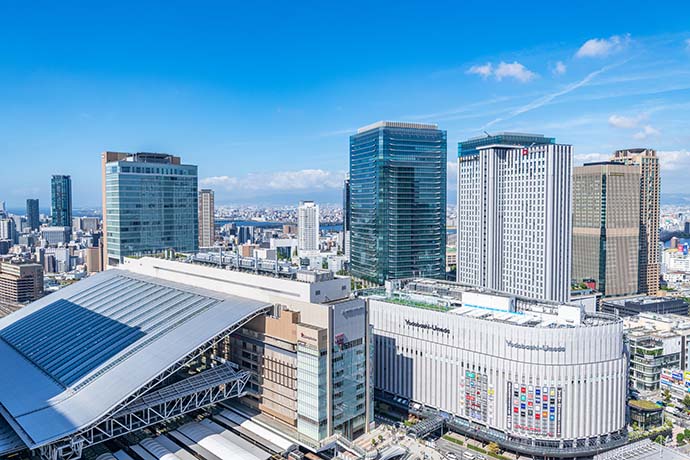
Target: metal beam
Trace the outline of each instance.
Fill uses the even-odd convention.
[[[131,402],[130,406],[123,407],[119,412],[91,427],[65,439],[39,448],[40,456],[45,460],[79,460],[84,448],[106,441],[208,406],[230,398],[243,396],[245,387],[251,375],[248,371],[237,371],[228,363],[208,370],[145,395],[139,399]]]

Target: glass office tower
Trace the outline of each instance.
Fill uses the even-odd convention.
[[[71,227],[72,223],[72,207],[71,184],[71,177],[68,175],[53,175],[51,181],[51,208],[52,226]]]
[[[37,230],[40,226],[39,203],[39,199],[26,199],[26,210],[27,226],[32,230]]]
[[[445,277],[447,143],[446,132],[438,129],[436,124],[392,122],[379,122],[360,129],[350,137],[350,254],[352,275],[375,284],[383,284],[386,280],[418,276],[440,278]]]
[[[198,250],[198,189],[197,166],[180,164],[180,157],[157,153],[132,153],[104,152],[103,157],[104,194],[105,202],[104,228],[108,265],[118,265],[124,257],[160,253],[169,248],[179,252],[194,252]]]

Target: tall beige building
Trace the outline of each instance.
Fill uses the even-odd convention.
[[[610,162],[587,164],[573,169],[573,250],[572,279],[578,282],[589,279],[595,280],[597,289],[607,296],[617,296],[635,294],[639,289],[639,266],[640,200],[639,196],[640,176],[639,168],[631,165]]]
[[[203,189],[199,191],[198,207],[198,221],[199,247],[209,247],[213,246],[215,239],[214,194],[213,190],[207,189]]]
[[[660,177],[659,168],[659,161],[655,150],[644,148],[635,149],[619,150],[615,152],[612,161],[636,167],[640,174],[639,193],[640,200],[639,261],[639,292],[651,295],[656,295],[659,288],[660,265],[659,242]]]
[[[33,263],[22,263],[0,262],[0,303],[4,302],[14,304],[25,303],[30,302],[39,298],[43,295],[43,270],[41,265]]]

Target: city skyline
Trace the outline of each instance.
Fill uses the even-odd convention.
[[[175,12],[138,6],[136,16],[123,6],[92,12],[61,5],[59,13],[48,7],[35,12],[19,5],[3,7],[4,58],[0,64],[0,93],[7,109],[0,130],[0,154],[4,160],[2,198],[10,208],[21,208],[29,197],[48,203],[50,174],[72,175],[76,207],[97,207],[99,153],[106,150],[167,152],[199,165],[200,187],[215,189],[217,204],[285,204],[308,200],[338,204],[347,164],[348,137],[360,126],[386,119],[435,123],[448,132],[449,202],[454,202],[456,142],[486,132],[517,131],[547,133],[574,147],[574,164],[608,158],[617,148],[648,147],[657,149],[664,175],[662,193],[684,193],[683,170],[690,165],[688,122],[675,115],[690,107],[690,47],[690,31],[684,21],[689,5],[677,5],[675,14],[642,7],[592,3],[571,8],[534,5],[537,13],[505,4],[500,18],[478,5],[438,10],[403,4],[393,10],[376,4],[349,29],[350,8],[315,9],[294,5],[268,16],[246,5],[231,11],[219,5],[212,13],[181,9]],[[530,20],[539,20],[540,34],[517,33],[508,25]],[[125,37],[96,32],[124,22],[137,31]],[[259,19],[264,28],[260,38],[255,38],[251,19]],[[170,31],[183,26],[192,28],[183,41]],[[480,33],[488,18],[497,26],[491,36]],[[392,34],[414,22],[416,34]],[[576,31],[561,26],[572,20],[580,22]],[[65,18],[57,34],[54,14]],[[636,31],[635,23],[644,20],[645,34]],[[396,35],[396,46],[383,45],[391,35]],[[213,27],[229,20],[238,27]],[[386,25],[373,27],[384,13]],[[31,158],[31,174],[26,174],[26,158]],[[252,46],[235,45],[251,37]],[[274,53],[280,39],[285,52]],[[202,31],[194,21],[210,25]]]

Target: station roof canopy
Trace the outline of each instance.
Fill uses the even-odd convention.
[[[158,377],[173,369],[209,341],[232,330],[258,314],[267,312],[270,304],[116,269],[97,274],[45,297],[0,320],[0,368],[3,374],[0,382],[0,455],[26,447],[34,449],[73,435],[100,421],[125,401]]]

